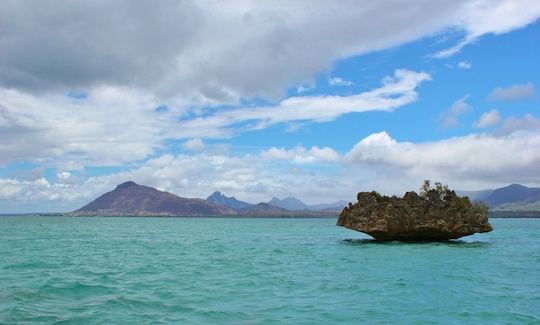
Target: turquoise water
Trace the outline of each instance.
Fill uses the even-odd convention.
[[[373,243],[368,236],[335,226],[335,219],[229,219],[0,217],[0,323],[125,324],[129,323],[236,324],[268,324],[397,323],[486,324],[507,323],[540,324],[540,219],[491,219],[495,232],[467,237],[460,241],[444,243]]]

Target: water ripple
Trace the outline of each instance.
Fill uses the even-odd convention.
[[[209,219],[141,218],[60,218],[2,217],[0,225],[0,323],[57,324],[115,324],[138,323],[167,324],[252,324],[415,323],[516,323],[529,324],[540,323],[540,283],[537,278],[540,265],[540,220],[493,220],[496,231],[455,241],[428,243],[377,242],[364,235],[336,227],[333,219]]]

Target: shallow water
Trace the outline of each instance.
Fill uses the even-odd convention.
[[[366,235],[335,226],[335,219],[227,219],[18,217],[0,217],[0,323],[124,324],[129,323],[259,324],[284,323],[293,324],[366,323],[433,323],[450,324],[507,323],[540,324],[540,219],[493,219],[494,232],[467,237],[459,241],[439,243],[375,243]]]

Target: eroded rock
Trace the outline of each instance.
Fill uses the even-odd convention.
[[[438,191],[433,189],[428,191],[421,196],[414,192],[407,192],[403,198],[382,196],[376,192],[360,192],[357,196],[358,202],[347,207],[342,211],[337,221],[337,225],[362,232],[382,241],[394,240],[409,241],[437,241],[455,239],[476,233],[488,232],[494,230],[488,221],[487,208],[481,204],[471,203],[468,197],[458,197],[453,190]]]

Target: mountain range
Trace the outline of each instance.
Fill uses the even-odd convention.
[[[274,197],[268,204],[289,210],[296,211],[308,210],[315,211],[340,211],[350,202],[342,200],[327,204],[307,205],[298,199],[294,197],[288,197],[281,199]]]
[[[294,197],[288,197],[281,199],[275,197],[267,203],[260,203],[255,205],[239,200],[234,197],[228,197],[218,191],[216,191],[206,199],[210,202],[227,206],[234,209],[246,209],[251,206],[250,210],[259,210],[264,206],[268,211],[272,207],[280,208],[289,211],[319,211],[340,212],[349,202],[342,200],[327,204],[307,205],[300,200]]]
[[[205,200],[196,198],[184,198],[168,192],[160,191],[154,188],[137,184],[132,181],[128,181],[117,186],[113,191],[107,192],[83,207],[71,213],[71,215],[79,216],[86,215],[92,216],[96,215],[111,216],[210,216],[237,215],[264,216],[324,216],[335,215],[339,210],[324,210],[320,211],[307,209],[293,210],[262,202],[257,204],[251,204],[232,197],[228,197],[219,192],[215,192]]]

